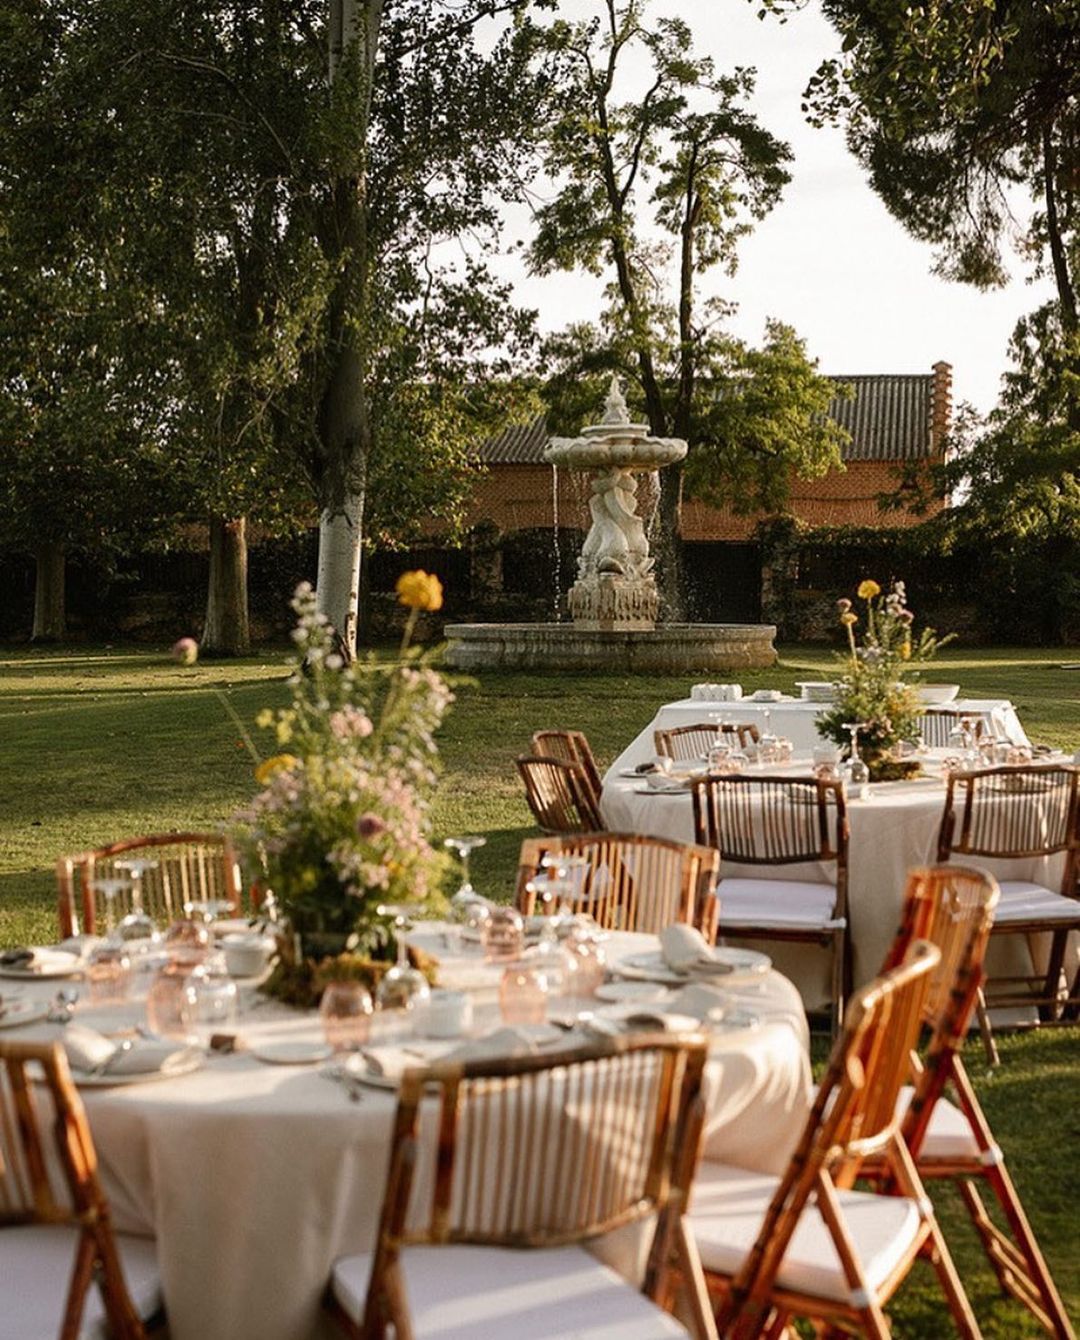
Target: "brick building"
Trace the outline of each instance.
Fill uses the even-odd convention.
[[[854,400],[836,399],[828,412],[851,436],[842,453],[844,467],[815,480],[792,480],[790,512],[807,526],[903,527],[914,523],[910,512],[881,510],[878,497],[898,490],[901,469],[940,460],[951,419],[951,365],[939,360],[928,374],[851,376],[832,378],[853,388]],[[533,594],[536,586],[565,588],[572,575],[573,557],[588,524],[586,477],[564,470],[556,473],[542,458],[548,435],[542,416],[485,441],[477,454],[486,471],[478,478],[469,509],[469,523],[478,539],[473,546],[473,580],[491,592]],[[686,498],[681,506],[680,525],[692,587],[692,617],[709,620],[757,620],[760,616],[761,558],[754,534],[761,515],[742,516]],[[642,475],[639,490],[641,513],[648,516],[652,481]]]

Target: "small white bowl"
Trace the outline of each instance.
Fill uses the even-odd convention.
[[[266,967],[275,948],[275,942],[269,937],[250,932],[227,934],[222,941],[227,970],[232,977],[255,977],[262,973]]]
[[[955,701],[961,688],[958,684],[949,684],[928,683],[916,685],[921,703],[932,705],[942,705]]]

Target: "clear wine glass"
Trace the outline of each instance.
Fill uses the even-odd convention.
[[[468,835],[464,836],[452,836],[444,839],[444,846],[457,854],[461,867],[461,884],[453,897],[466,899],[477,896],[471,881],[469,859],[472,852],[486,845],[486,837],[479,835]]]
[[[101,893],[105,900],[106,940],[113,943],[118,942],[115,912],[115,901],[119,893],[132,889],[132,882],[127,878],[114,876],[95,878],[92,882],[92,888],[97,892]]]
[[[385,973],[378,986],[376,997],[377,1007],[382,1010],[396,1009],[409,1010],[426,1001],[430,995],[430,988],[424,974],[410,964],[404,933],[409,921],[420,909],[408,905],[384,904],[377,908],[379,915],[391,917],[394,923],[397,958],[395,964]]]
[[[765,707],[762,714],[763,729],[758,742],[757,756],[759,765],[763,767],[775,761],[778,747],[778,740],[771,727],[771,710]]]
[[[121,921],[118,929],[121,940],[147,940],[154,943],[161,938],[152,918],[144,911],[142,903],[142,882],[145,874],[159,867],[159,861],[151,858],[126,858],[113,861],[114,869],[126,871],[131,880],[131,911]]]
[[[848,780],[852,789],[859,798],[866,798],[870,777],[869,768],[859,754],[858,745],[858,732],[868,724],[863,722],[845,723],[843,728],[851,734],[850,755],[846,771]]]

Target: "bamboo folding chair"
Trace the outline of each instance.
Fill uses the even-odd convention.
[[[947,709],[926,711],[918,720],[918,733],[929,748],[948,748],[951,732],[959,727],[969,726],[972,730],[976,741],[981,740],[984,736],[993,734],[992,723],[987,714],[979,712],[963,712]]]
[[[1068,936],[1080,928],[1080,772],[1074,767],[1048,764],[998,767],[975,772],[955,773],[949,776],[938,847],[938,861],[948,862],[953,854],[1006,860],[1060,856],[1064,859],[1063,877],[1057,890],[1026,880],[1002,880],[991,937],[1050,933],[1051,943],[1046,972],[999,978],[986,987],[987,1008],[1037,1007],[1041,1023],[1072,1022],[1080,1009],[1080,969],[1063,989],[1062,980]]]
[[[599,833],[586,835],[524,840],[518,866],[517,906],[526,916],[535,912],[536,896],[529,886],[541,871],[544,856],[583,856],[588,863],[574,901],[574,910],[591,914],[603,929],[659,934],[665,926],[678,922],[695,925],[711,945],[715,941],[718,905],[715,893],[720,854],[714,849],[638,834]]]
[[[985,872],[948,865],[909,873],[901,927],[885,965],[887,970],[900,962],[915,937],[932,941],[942,954],[924,1006],[924,1020],[932,1035],[925,1063],[913,1058],[913,1087],[902,1092],[902,1134],[923,1180],[950,1180],[957,1188],[1002,1289],[1027,1308],[1050,1334],[1062,1340],[1075,1340],[1075,1335],[992,1131],[973,1090],[960,1055],[980,993],[984,957],[999,891],[995,879]],[[991,1221],[977,1187],[983,1182],[999,1203],[1009,1233]],[[863,1176],[874,1176],[873,1168],[864,1164]]]
[[[848,823],[843,788],[839,782],[808,778],[780,778],[741,775],[701,777],[691,781],[696,842],[717,848],[721,855],[721,879],[716,891],[720,902],[718,932],[722,937],[813,943],[829,948],[832,958],[831,999],[831,1027],[834,1034],[842,1021],[844,1000],[849,990],[850,939],[847,913]],[[724,863],[781,868],[802,863],[823,863],[835,867],[835,883],[774,877],[736,878],[723,875]]]
[[[237,914],[241,910],[242,884],[236,853],[229,838],[219,834],[183,833],[144,836],[123,840],[101,848],[59,858],[57,862],[58,904],[61,937],[76,934],[80,929],[92,935],[105,914],[105,902],[94,882],[124,874],[115,863],[140,858],[157,862],[156,867],[146,870],[138,880],[141,906],[156,924],[165,925],[183,916],[185,904],[194,901],[216,900],[229,903]],[[118,893],[114,908],[120,916],[132,911],[132,891]]]
[[[940,955],[936,947],[921,939],[910,944],[903,963],[856,992],[800,1142],[786,1172],[778,1178],[710,1162],[703,1163],[694,1182],[688,1218],[717,1307],[718,1331],[733,1340],[781,1336],[790,1318],[808,1317],[820,1325],[884,1339],[891,1334],[883,1309],[918,1257],[928,1257],[936,1270],[957,1330],[967,1338],[980,1333],[898,1123],[897,1100],[922,1023],[924,1005]],[[882,1195],[852,1189],[868,1159],[888,1172],[892,1194]]]
[[[153,1241],[114,1234],[108,1202],[99,1183],[95,1152],[82,1104],[72,1083],[65,1055],[57,1043],[0,1043],[0,1277],[3,1296],[0,1330],[21,1340],[65,1340],[101,1334],[106,1320],[113,1340],[136,1340],[147,1335],[144,1322],[161,1312],[161,1292]]]
[[[710,722],[693,724],[654,731],[654,749],[658,756],[671,758],[677,762],[698,762],[706,758],[719,739],[733,736],[742,750],[759,742],[760,734],[756,725],[725,722]]]
[[[401,1340],[437,1333],[439,1340],[505,1340],[518,1334],[541,1337],[629,1334],[651,1340],[688,1333],[652,1301],[666,1286],[666,1271],[650,1272],[642,1292],[585,1251],[583,1244],[607,1232],[655,1217],[653,1255],[658,1263],[674,1258],[688,1283],[687,1298],[695,1335],[715,1335],[697,1257],[681,1218],[703,1128],[702,1076],[707,1047],[700,1035],[609,1038],[574,1050],[407,1071],[400,1090],[378,1238],[374,1250],[335,1264],[327,1303],[348,1335],[373,1340],[392,1331]]]
[[[544,833],[559,834],[599,831],[603,826],[598,806],[578,765],[559,758],[524,755],[515,760],[524,784],[527,801],[539,827]]]
[[[570,730],[544,730],[533,733],[531,742],[533,754],[537,756],[558,758],[578,766],[583,774],[595,806],[599,811],[602,786],[600,775],[592,750],[584,733]]]

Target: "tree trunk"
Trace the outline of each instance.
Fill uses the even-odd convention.
[[[362,491],[346,496],[340,509],[323,509],[320,516],[317,579],[317,604],[319,611],[326,615],[338,636],[341,652],[348,659],[355,655],[358,624],[364,495]]]
[[[246,519],[242,517],[234,520],[215,515],[210,518],[210,566],[205,624],[200,644],[201,651],[208,654],[230,656],[247,654],[250,649],[250,638],[248,604]]]
[[[52,642],[62,640],[66,634],[65,579],[66,558],[64,546],[56,541],[40,545],[35,552],[36,571],[35,576],[35,595],[32,640],[36,642]]]
[[[678,623],[687,621],[688,614],[684,548],[679,531],[682,477],[683,469],[681,464],[673,464],[659,471],[660,486],[655,550],[661,606],[661,621],[665,623]]]

